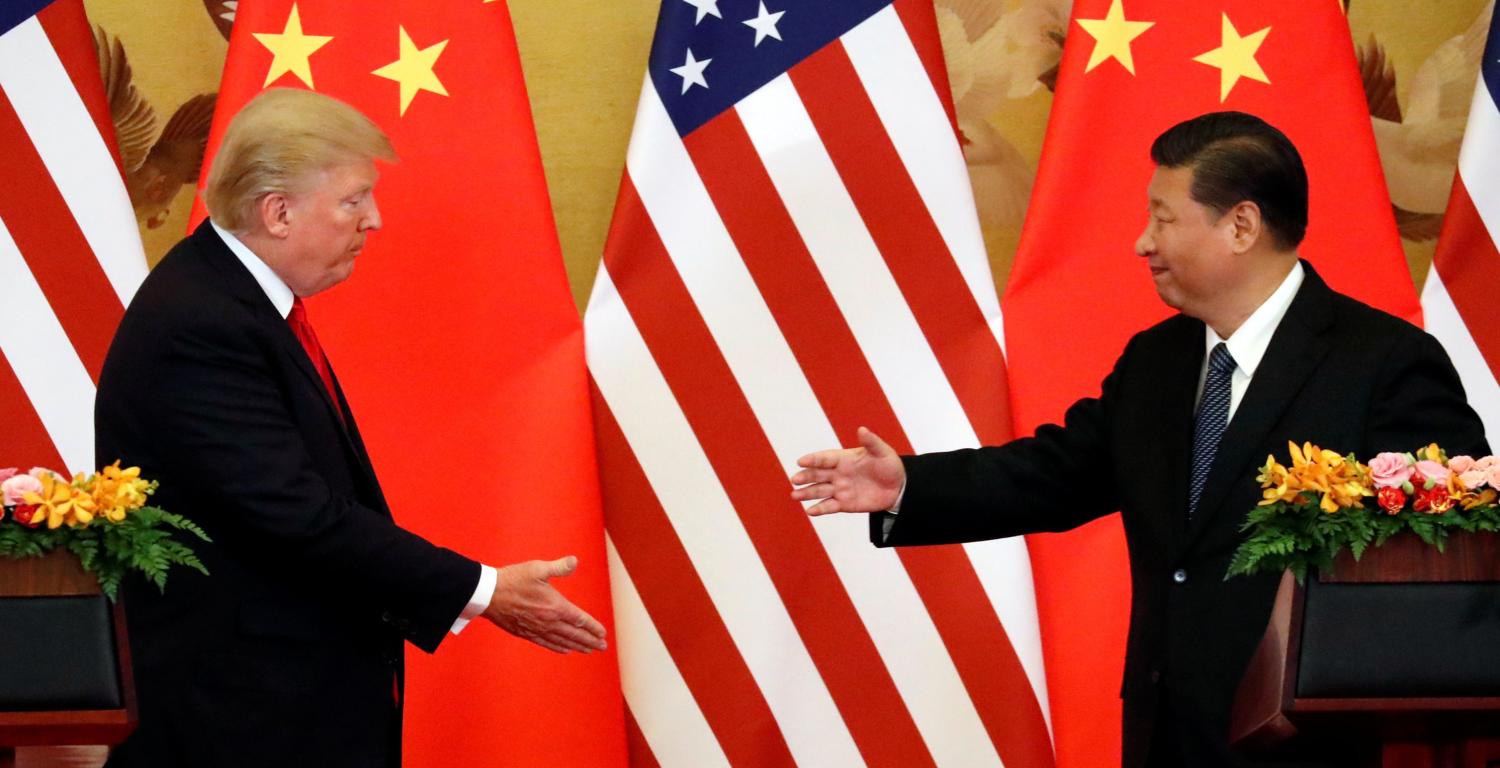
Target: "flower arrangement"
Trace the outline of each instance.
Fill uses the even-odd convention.
[[[1500,532],[1500,459],[1493,457],[1448,456],[1436,443],[1409,453],[1381,453],[1364,465],[1352,454],[1341,455],[1308,443],[1289,443],[1291,466],[1284,466],[1269,455],[1258,476],[1264,496],[1240,529],[1250,533],[1233,556],[1226,577],[1289,570],[1302,582],[1309,568],[1332,569],[1333,559],[1347,547],[1357,561],[1370,545],[1379,546],[1402,531],[1408,531],[1442,553],[1450,531]]]
[[[14,468],[0,470],[0,495],[4,495],[0,516],[0,558],[39,557],[61,546],[77,556],[85,570],[96,576],[105,595],[112,601],[117,599],[119,585],[128,570],[140,571],[164,591],[168,569],[177,564],[208,574],[190,547],[172,538],[170,529],[185,531],[206,542],[210,539],[195,523],[146,503],[158,484],[141,478],[139,467],[121,468],[118,461],[91,476],[77,475],[72,479],[40,467],[23,474]]]

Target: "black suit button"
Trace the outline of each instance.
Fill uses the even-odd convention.
[[[380,615],[380,620],[384,623],[389,624],[393,624],[393,618],[392,614],[388,610]]]
[[[1173,572],[1172,577],[1173,581],[1178,584],[1186,583],[1187,579],[1187,572],[1183,569],[1179,568]]]

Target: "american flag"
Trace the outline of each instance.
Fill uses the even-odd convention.
[[[97,376],[123,310],[147,273],[147,264],[115,150],[113,130],[90,30],[81,0],[8,0],[0,5],[0,357],[0,413],[5,413],[0,466],[42,464],[60,470],[83,473],[94,468],[93,405]]]
[[[593,381],[613,599],[633,766],[1052,766],[1043,663],[1026,544],[1020,538],[955,547],[878,550],[870,545],[864,516],[838,515],[810,521],[787,495],[797,456],[854,441],[857,426],[869,426],[902,451],[933,451],[1002,442],[1010,436],[1000,314],[954,122],[931,0],[663,0],[611,230],[584,322]]]
[[[1427,329],[1443,343],[1462,379],[1471,406],[1479,413],[1492,440],[1500,436],[1500,306],[1496,301],[1495,288],[1500,285],[1500,248],[1496,248],[1500,227],[1500,177],[1494,172],[1500,161],[1500,53],[1500,15],[1491,24],[1444,223],[1421,299]]]

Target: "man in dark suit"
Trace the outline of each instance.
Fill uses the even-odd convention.
[[[1254,765],[1228,745],[1232,697],[1268,621],[1279,576],[1224,579],[1245,515],[1261,499],[1255,469],[1267,454],[1285,456],[1289,439],[1369,458],[1382,451],[1407,451],[1436,440],[1454,454],[1487,452],[1481,422],[1467,404],[1454,368],[1437,342],[1419,328],[1332,291],[1296,253],[1307,222],[1307,180],[1299,154],[1282,132],[1250,115],[1214,112],[1172,127],[1153,143],[1149,220],[1136,245],[1163,301],[1181,313],[1132,337],[1096,396],[1071,405],[1062,424],[1042,426],[1033,437],[994,447],[900,458],[874,434],[861,429],[859,448],[820,452],[801,458],[794,499],[815,501],[808,513],[871,512],[871,538],[878,546],[952,543],[1071,528],[1119,509],[1130,555],[1133,598],[1122,691],[1124,767]]]
[[[97,455],[137,466],[161,484],[154,502],[196,521],[214,542],[191,542],[211,575],[178,571],[164,594],[142,580],[124,588],[140,711],[140,729],[112,755],[109,766],[224,768],[230,766],[398,766],[404,641],[430,652],[477,615],[555,652],[603,649],[604,628],[546,583],[573,571],[575,558],[491,568],[407,532],[394,523],[347,403],[307,321],[301,300],[347,279],[368,235],[382,223],[373,193],[377,159],[395,159],[388,140],[372,122],[346,104],[310,91],[276,89],[257,96],[230,122],[205,190],[211,219],[175,247],[149,276],[124,315],[101,374],[96,405]]]

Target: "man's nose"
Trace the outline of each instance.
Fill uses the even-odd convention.
[[[376,202],[372,194],[369,200],[369,210],[362,223],[361,230],[378,230],[382,225],[382,219]]]
[[[1135,253],[1140,256],[1150,256],[1155,250],[1155,246],[1154,241],[1151,236],[1149,224],[1138,237],[1135,243]]]

